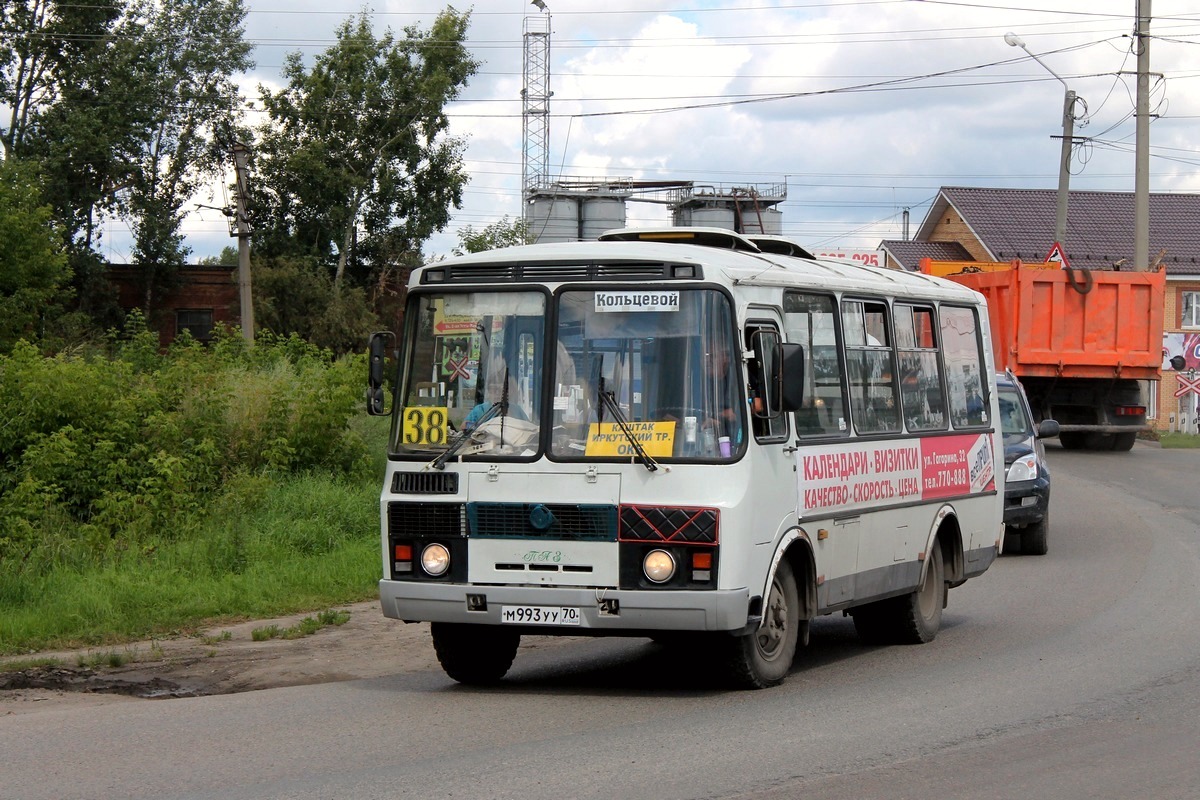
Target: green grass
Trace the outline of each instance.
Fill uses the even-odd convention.
[[[314,634],[322,628],[332,626],[339,626],[348,621],[350,616],[348,612],[329,609],[321,612],[315,617],[305,617],[297,624],[288,628],[281,628],[277,625],[271,625],[252,629],[252,641],[263,641],[276,638],[289,639],[302,638]]]
[[[155,635],[189,633],[223,622],[279,616],[360,601],[374,595],[379,574],[379,478],[351,482],[326,475],[311,474],[275,478],[247,477],[211,503],[211,515],[198,526],[198,533],[180,541],[165,537],[98,564],[79,564],[79,559],[38,574],[16,574],[0,569],[0,655],[84,647],[105,647]]]
[[[1181,433],[1159,433],[1159,439],[1160,443],[1163,448],[1179,449],[1184,448],[1200,448],[1200,435]]]
[[[60,659],[52,657],[29,657],[31,658],[18,659],[6,661],[0,665],[0,671],[7,672],[18,672],[35,669],[41,669],[62,667],[63,663]]]

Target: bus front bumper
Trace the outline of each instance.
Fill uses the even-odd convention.
[[[758,620],[749,616],[750,599],[748,590],[662,591],[604,589],[564,587],[506,586],[394,581],[385,579],[379,582],[381,606],[385,617],[411,622],[439,622],[501,625],[504,609],[524,607],[579,609],[578,624],[534,626],[538,633],[568,635],[610,634],[627,635],[640,631],[741,631]]]

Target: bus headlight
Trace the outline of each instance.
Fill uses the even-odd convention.
[[[439,543],[431,543],[424,548],[421,553],[421,567],[429,576],[438,577],[446,573],[450,565],[450,556],[448,548],[444,545]]]
[[[669,581],[676,572],[676,563],[674,558],[667,550],[655,549],[647,553],[643,561],[643,570],[645,575],[651,582],[660,584]]]

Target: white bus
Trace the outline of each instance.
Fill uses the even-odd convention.
[[[742,686],[762,688],[784,680],[815,616],[847,611],[861,637],[872,642],[929,642],[937,634],[949,589],[987,570],[1002,546],[1003,461],[986,308],[979,294],[931,276],[765,252],[748,239],[724,230],[673,228],[665,231],[613,230],[598,241],[514,247],[450,259],[412,271],[401,346],[389,332],[372,336],[369,411],[387,414],[384,365],[389,352],[397,354],[388,468],[381,499],[383,577],[379,585],[384,615],[409,622],[429,621],[437,657],[450,678],[466,683],[492,683],[507,674],[523,634],[644,636],[665,642],[686,640]]]

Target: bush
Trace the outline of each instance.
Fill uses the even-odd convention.
[[[236,331],[223,331],[209,348],[184,338],[163,355],[141,319],[133,315],[124,335],[110,334],[106,346],[44,359],[32,345],[18,342],[9,356],[0,356],[0,573],[33,573],[53,567],[143,553],[157,541],[188,537],[221,505],[213,500],[254,490],[256,475],[288,475],[320,469],[334,476],[360,477],[369,474],[374,462],[352,420],[362,414],[360,381],[366,370],[362,355],[338,358],[297,338],[265,334],[249,348]],[[237,564],[236,545],[222,559]]]

